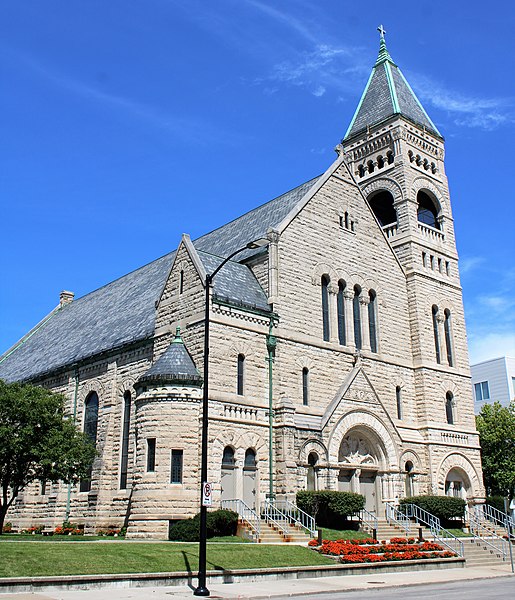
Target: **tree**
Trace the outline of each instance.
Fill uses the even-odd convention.
[[[485,485],[488,495],[499,494],[513,499],[515,492],[515,402],[511,403],[509,407],[503,407],[498,401],[493,404],[485,404],[476,418],[476,423],[480,438],[480,443],[482,451],[482,462]]]
[[[89,439],[79,431],[74,422],[65,414],[65,398],[41,387],[26,384],[8,383],[0,380],[0,534],[2,533],[5,517],[9,508],[19,494],[27,485],[36,480],[55,482],[60,480],[67,483],[74,482],[86,476],[95,456],[95,448]]]

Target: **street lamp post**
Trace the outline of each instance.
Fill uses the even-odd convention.
[[[208,411],[209,389],[209,334],[210,312],[210,289],[215,276],[229,260],[239,253],[247,249],[254,249],[263,246],[269,242],[266,238],[260,238],[233,252],[223,260],[211,274],[206,274],[205,281],[205,305],[204,328],[204,359],[203,382],[202,421],[201,446],[201,468],[200,507],[200,531],[198,585],[193,593],[197,596],[209,596],[210,592],[206,586],[206,561],[207,539],[207,508],[203,503],[204,491],[204,486],[207,482],[208,444]]]

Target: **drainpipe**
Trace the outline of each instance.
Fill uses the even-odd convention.
[[[268,385],[269,397],[269,491],[268,496],[271,501],[274,499],[273,466],[273,420],[274,416],[273,405],[273,365],[277,341],[276,337],[272,333],[274,321],[271,317],[269,325],[269,332],[266,339],[268,354],[267,360],[268,364],[269,386]]]
[[[73,405],[73,422],[76,423],[77,405],[78,396],[79,378],[79,372],[78,367],[76,367],[75,374],[75,385]],[[71,496],[71,490],[72,484],[68,482],[67,491],[66,505],[65,516],[65,522],[69,521],[70,514]]]

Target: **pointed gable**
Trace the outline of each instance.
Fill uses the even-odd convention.
[[[393,61],[387,49],[385,39],[381,37],[380,48],[378,57],[348,130],[344,138],[345,141],[364,131],[369,127],[376,125],[395,115],[400,115],[419,126],[442,138],[442,136],[424,109],[398,67]]]

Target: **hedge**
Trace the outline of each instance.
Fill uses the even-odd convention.
[[[322,491],[298,491],[296,497],[297,506],[302,510],[314,517],[318,525],[337,529],[344,525],[347,518],[363,509],[365,505],[365,497],[360,494],[349,492],[342,492],[326,490]]]
[[[218,536],[232,536],[236,534],[239,515],[233,511],[221,509],[207,513],[207,537],[210,538]],[[179,521],[170,526],[169,535],[169,540],[192,542],[199,541],[200,537],[200,512],[192,518]]]
[[[463,519],[465,512],[466,503],[464,499],[455,497],[446,496],[424,495],[404,498],[400,500],[400,506],[408,504],[413,504],[437,517],[445,523],[451,519]]]

